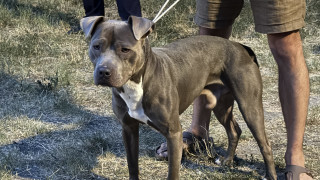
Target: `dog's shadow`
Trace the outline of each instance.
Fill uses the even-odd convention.
[[[218,159],[222,160],[227,153],[226,149],[223,144],[216,144],[212,146],[213,150],[208,150],[208,147],[203,151],[195,153],[184,153],[181,163],[183,168],[194,171],[201,171],[204,175],[212,176],[213,171],[221,174],[216,176],[223,179],[260,179],[265,176],[265,164],[263,161],[256,158],[251,154],[245,158],[241,158],[235,154],[232,165],[225,166],[216,163],[217,158]],[[165,142],[165,138],[161,135],[145,125],[140,128],[140,135],[142,144],[144,148],[142,150],[140,147],[140,156],[146,156],[150,158],[156,159],[156,149],[161,143]],[[285,178],[282,172],[284,172],[284,168],[278,167],[277,165],[276,169],[279,180],[284,180]],[[151,139],[148,137],[153,137]]]

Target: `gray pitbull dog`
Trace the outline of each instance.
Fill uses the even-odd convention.
[[[257,142],[266,164],[266,177],[276,180],[276,175],[271,146],[266,136],[264,122],[264,115],[262,103],[262,82],[255,56],[251,49],[240,44],[222,38],[209,36],[197,36],[179,40],[161,48],[151,48],[147,37],[153,29],[153,22],[147,19],[131,16],[127,22],[111,20],[107,21],[104,17],[95,16],[82,19],[81,26],[87,38],[91,39],[89,47],[89,55],[94,67],[94,83],[99,85],[112,87],[112,104],[113,110],[122,125],[122,133],[127,155],[130,179],[139,179],[138,156],[139,123],[144,123],[150,126],[166,137],[168,148],[168,158],[169,164],[168,179],[179,179],[179,171],[182,155],[182,130],[179,120],[179,116],[199,95],[204,94],[208,100],[207,108],[211,108],[219,121],[225,127],[229,141],[227,154],[222,164],[230,164],[233,159],[241,131],[239,126],[232,116],[233,105],[236,100],[244,119]]]

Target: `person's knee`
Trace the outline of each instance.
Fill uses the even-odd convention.
[[[269,46],[274,57],[280,69],[281,68],[283,67],[292,68],[296,66],[299,65],[299,61],[304,60],[303,56],[302,45],[300,36],[299,31],[293,31],[289,32],[274,34],[268,34],[268,38]]]

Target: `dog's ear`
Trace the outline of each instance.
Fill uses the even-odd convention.
[[[80,24],[81,28],[84,32],[86,38],[91,38],[92,33],[93,33],[95,28],[96,28],[99,23],[105,20],[104,17],[105,16],[89,16],[91,17],[86,17],[81,19]]]
[[[154,27],[154,23],[150,20],[145,18],[134,16],[130,16],[128,20],[128,24],[131,26],[134,36],[136,40],[141,40],[139,39],[144,38],[146,37],[153,31]]]

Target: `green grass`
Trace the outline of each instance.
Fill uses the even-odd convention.
[[[67,31],[77,26],[84,13],[81,0],[0,0],[0,180],[19,179],[128,179],[128,169],[121,137],[121,127],[114,117],[111,107],[111,92],[109,88],[93,86],[92,70],[93,69],[87,54],[87,44],[82,33],[67,35]],[[285,151],[286,135],[278,97],[277,84],[277,67],[268,48],[266,36],[255,32],[249,2],[245,0],[245,6],[233,27],[232,40],[238,41],[251,47],[257,54],[264,85],[263,99],[267,134],[272,144],[278,175],[282,175],[285,165],[283,156]],[[310,104],[304,146],[306,165],[313,173],[316,179],[320,179],[319,138],[320,64],[320,30],[319,16],[320,2],[315,0],[307,0],[306,27],[301,30],[307,64],[310,72],[311,90]],[[242,118],[239,111],[235,108],[235,117],[243,131],[237,151],[237,160],[231,168],[217,166],[211,158],[201,155],[197,157],[187,157],[181,164],[181,179],[258,179],[264,175],[264,164],[258,148]],[[178,39],[197,34],[198,29],[192,20],[195,10],[195,0],[186,0],[181,2],[156,24],[156,29],[150,37],[153,46],[161,46]],[[167,162],[155,161],[153,150],[165,140],[161,135],[143,125],[140,129],[140,179],[165,179],[167,174]],[[210,128],[210,136],[214,137],[215,149],[220,155],[224,154],[227,147],[227,136],[223,128],[213,116]],[[143,16],[152,19],[165,1],[141,0]],[[119,19],[115,1],[105,0],[106,17],[112,19]],[[191,121],[192,110],[191,106],[181,117],[183,129],[187,129]]]

